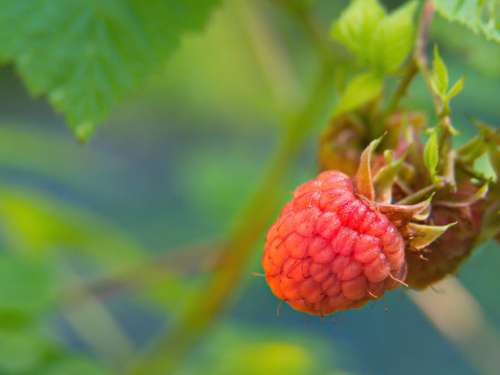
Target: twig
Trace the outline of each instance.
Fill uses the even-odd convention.
[[[408,64],[407,68],[402,79],[399,84],[394,94],[391,98],[387,107],[383,115],[384,121],[392,113],[397,109],[402,98],[405,96],[411,82],[418,72],[418,66],[416,61],[413,57]]]
[[[309,6],[304,1],[288,0],[269,0],[273,3],[287,12],[298,21],[298,23],[303,29],[307,37],[308,37],[318,56],[320,63],[324,65],[333,63],[332,49],[324,37],[324,33],[319,28],[316,22],[311,16],[310,12],[307,11]]]
[[[446,187],[446,181],[443,180],[433,184],[427,186],[404,198],[397,202],[397,204],[402,205],[414,204],[420,202],[429,197],[430,194]]]
[[[171,373],[174,368],[180,363],[191,347],[206,330],[227,301],[242,275],[244,267],[252,253],[253,248],[279,204],[279,187],[293,161],[305,140],[308,132],[321,115],[328,102],[331,86],[333,82],[333,72],[331,67],[327,66],[323,70],[309,99],[298,115],[291,120],[288,129],[281,146],[261,186],[244,212],[241,221],[224,247],[221,254],[222,264],[214,273],[211,279],[204,288],[200,291],[195,303],[180,319],[174,326],[166,337],[160,338],[150,352],[137,363],[129,373],[131,375],[150,375]]]
[[[415,55],[414,57],[417,63],[418,68],[424,79],[431,93],[436,111],[436,113],[440,113],[441,109],[441,101],[439,97],[432,88],[431,81],[431,74],[428,66],[427,55],[427,47],[428,33],[434,14],[434,6],[431,0],[426,0],[423,6],[421,17],[419,23],[418,35],[416,43]]]
[[[378,136],[383,133],[387,118],[399,107],[399,103],[406,94],[409,87],[415,77],[419,72],[424,76],[424,80],[430,85],[430,73],[427,66],[426,50],[427,46],[428,31],[433,17],[434,9],[431,1],[426,1],[422,9],[422,13],[420,17],[414,51],[412,56],[406,67],[403,76],[390,100],[379,121],[377,121],[374,135]],[[433,94],[433,99],[437,104],[440,99]]]
[[[256,243],[278,207],[280,199],[280,186],[313,126],[325,111],[330,98],[333,82],[333,67],[329,60],[322,60],[321,71],[310,95],[300,111],[290,121],[280,147],[260,187],[241,216],[241,220],[227,241],[221,252],[221,262],[204,288],[199,291],[199,296],[194,304],[179,319],[166,336],[160,337],[148,353],[135,364],[128,375],[150,375],[172,373],[199,338],[215,319],[219,311],[223,309],[242,275]]]

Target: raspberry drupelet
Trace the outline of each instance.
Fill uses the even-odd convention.
[[[429,209],[430,199],[415,205],[404,205],[390,204],[392,184],[383,184],[385,191],[379,192],[375,191],[371,168],[371,155],[380,140],[375,140],[362,154],[357,175],[352,179],[340,171],[327,171],[298,187],[293,194],[292,200],[287,203],[267,233],[262,262],[267,282],[275,295],[290,304],[294,309],[316,315],[327,315],[338,311],[362,306],[370,300],[382,297],[385,291],[395,288],[404,283],[407,267],[405,256],[405,247],[410,246],[415,238],[415,250],[425,247],[442,233],[447,227],[435,227],[410,223],[417,218],[424,221]],[[384,201],[376,201],[374,197],[384,197]]]

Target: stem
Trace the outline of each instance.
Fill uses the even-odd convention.
[[[387,119],[399,106],[401,100],[405,95],[412,81],[419,72],[423,75],[425,81],[431,90],[436,107],[440,105],[439,99],[434,93],[430,85],[430,73],[427,64],[426,50],[427,46],[428,31],[432,21],[434,10],[433,5],[431,1],[426,1],[422,9],[422,13],[419,22],[416,41],[413,55],[406,68],[403,77],[390,100],[379,121],[376,122],[375,137],[383,133]]]
[[[402,98],[405,96],[411,82],[418,72],[418,65],[415,59],[413,57],[408,64],[403,77],[398,86],[394,94],[390,100],[388,105],[383,115],[384,121],[392,113],[397,109]]]
[[[309,39],[318,57],[318,59],[323,65],[330,64],[333,62],[331,49],[328,42],[324,39],[324,34],[318,27],[316,23],[307,10],[308,6],[303,1],[285,0],[269,0],[289,13],[293,17],[295,18],[302,27],[306,35]]]
[[[404,198],[396,203],[398,205],[404,205],[415,204],[424,200],[428,198],[430,194],[445,187],[447,182],[443,181],[440,181],[438,182],[427,186]]]
[[[333,83],[333,69],[329,65],[324,67],[309,99],[296,117],[292,118],[280,147],[266,175],[262,184],[243,213],[241,220],[232,233],[221,253],[222,265],[216,270],[207,284],[200,292],[194,303],[172,328],[168,335],[159,339],[152,351],[145,355],[128,374],[133,375],[148,375],[172,373],[202,334],[206,331],[221,309],[223,309],[242,275],[244,267],[251,255],[255,244],[258,240],[278,207],[280,199],[279,188],[314,123],[319,119],[329,102],[331,87]]]
[[[431,74],[428,67],[427,54],[427,47],[428,33],[434,14],[434,7],[431,0],[426,0],[423,6],[419,26],[415,52],[415,59],[419,70],[423,77],[425,82],[431,93],[436,111],[439,115],[441,111],[441,101],[438,95],[434,91],[431,84]]]

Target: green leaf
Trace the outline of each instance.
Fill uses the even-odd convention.
[[[334,109],[334,115],[338,115],[358,108],[379,96],[382,90],[383,80],[378,76],[369,72],[367,73],[363,73],[356,76],[348,83],[339,101]]]
[[[424,163],[429,172],[432,179],[434,180],[436,176],[438,163],[439,163],[439,157],[438,140],[437,129],[433,128],[431,131],[430,136],[424,148]]]
[[[373,37],[373,41],[368,45],[370,49],[370,63],[379,71],[383,73],[395,73],[412,49],[414,41],[414,24],[413,20],[417,4],[416,1],[411,1],[382,19],[375,31]]]
[[[463,89],[464,82],[464,78],[462,76],[452,87],[449,91],[448,90],[447,97],[448,101],[460,93]]]
[[[498,0],[434,0],[435,7],[438,13],[448,20],[454,22],[459,22],[467,27],[475,33],[483,36],[490,40],[500,43],[500,24],[497,20],[498,4]]]
[[[367,63],[369,57],[368,48],[372,40],[376,28],[385,15],[384,9],[377,0],[354,0],[342,13],[337,22],[332,25],[332,37],[340,42],[345,46],[356,56],[359,61]]]
[[[14,63],[33,95],[46,94],[54,107],[62,112],[77,136],[82,140],[87,139],[98,124],[105,120],[112,107],[131,90],[136,87],[174,51],[184,33],[200,29],[205,23],[210,12],[220,0],[190,0],[186,1],[166,0],[103,0],[99,1],[85,0],[20,1],[14,0],[0,0],[0,61]]]
[[[433,69],[432,74],[431,81],[433,88],[441,97],[447,94],[449,84],[448,71],[446,66],[439,53],[437,46],[434,47],[434,52]]]

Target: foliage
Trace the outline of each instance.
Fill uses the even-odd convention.
[[[340,42],[351,51],[360,67],[369,71],[353,77],[343,90],[341,99],[333,110],[336,115],[355,109],[379,96],[382,90],[384,75],[396,73],[408,55],[412,48],[414,40],[414,24],[413,19],[417,3],[412,1],[387,15],[385,10],[376,0],[355,0],[350,5],[340,16],[338,20],[332,25],[332,37]]]
[[[436,180],[437,169],[439,161],[438,138],[438,135],[437,130],[438,129],[434,128],[430,130],[430,135],[424,149],[424,161],[425,165],[428,170],[433,181],[437,181]]]
[[[432,88],[439,97],[441,101],[443,108],[443,112],[447,114],[450,110],[449,105],[450,100],[461,92],[463,88],[464,82],[464,77],[460,78],[450,89],[449,84],[448,69],[445,64],[441,58],[437,46],[434,49],[434,56],[433,69],[432,73],[431,82]]]
[[[189,1],[162,1],[158,0],[145,2],[133,0],[122,1],[110,0],[95,2],[89,0],[61,1],[31,1],[1,0],[0,5],[0,61],[15,63],[19,72],[34,95],[46,94],[54,107],[63,113],[79,139],[86,140],[97,125],[105,119],[112,107],[132,89],[136,87],[169,56],[179,43],[181,36],[186,32],[201,29],[217,0]]]
[[[500,23],[497,19],[499,10],[499,5],[497,0],[469,0],[465,1],[459,0],[433,0],[437,10],[442,16],[451,21],[459,22],[467,27],[475,33],[485,36],[488,39],[500,43]]]

